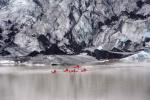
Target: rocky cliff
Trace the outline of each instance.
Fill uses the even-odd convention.
[[[3,56],[11,55],[12,56],[24,56],[29,55],[33,56],[39,53],[46,54],[77,54],[83,51],[87,48],[94,48],[99,46],[103,46],[103,48],[109,49],[113,47],[118,39],[121,37],[125,37],[132,41],[135,45],[129,50],[133,51],[141,44],[143,40],[144,32],[150,32],[150,0],[0,0],[0,54]]]

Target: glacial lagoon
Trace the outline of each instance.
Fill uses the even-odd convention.
[[[4,65],[6,66],[1,65],[0,70],[0,100],[150,100],[150,67],[148,63],[144,63],[140,64],[125,64],[127,65],[123,64],[105,65],[92,65],[86,67],[87,71],[85,72],[67,73],[63,72],[63,68],[57,68],[58,72],[54,73],[50,72],[54,69],[47,67],[46,68],[42,67],[34,68],[34,66],[30,67],[22,66],[14,66]]]

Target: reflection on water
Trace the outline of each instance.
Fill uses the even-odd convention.
[[[99,69],[83,73],[63,73],[63,72],[55,74],[52,74],[46,70],[45,74],[43,70],[42,74],[35,70],[33,72],[27,73],[23,71],[17,71],[17,69],[12,71],[13,72],[5,73],[1,73],[0,76],[0,100],[150,100],[150,67],[140,67],[124,68],[120,68],[116,67],[118,68],[113,68]],[[9,69],[8,67],[7,70]]]

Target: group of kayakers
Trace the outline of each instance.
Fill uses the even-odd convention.
[[[86,72],[88,70],[85,68],[83,68],[79,65],[75,65],[77,66],[72,66],[68,68],[66,68],[62,71],[66,73],[71,73],[82,72]],[[55,69],[50,72],[54,74],[57,73],[59,72]]]

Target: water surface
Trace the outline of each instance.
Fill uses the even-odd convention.
[[[148,66],[141,65],[137,67],[138,66],[126,66],[114,65],[111,67],[97,66],[92,65],[89,69],[89,71],[82,73],[81,72],[75,73],[65,73],[61,71],[55,74],[51,74],[51,69],[45,68],[47,69],[40,69],[36,68],[34,69],[18,67],[1,66],[0,71],[0,100],[150,100],[150,67]]]

